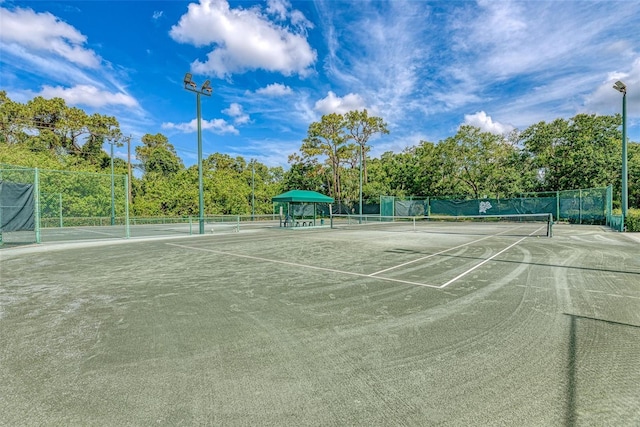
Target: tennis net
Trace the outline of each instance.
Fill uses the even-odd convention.
[[[336,215],[331,216],[331,225],[333,229],[372,230],[395,232],[422,232],[448,234],[488,235],[521,236],[537,236],[552,237],[553,214],[484,215],[468,216],[390,216],[368,215]]]

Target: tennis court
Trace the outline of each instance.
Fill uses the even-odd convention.
[[[552,239],[526,224],[434,224],[415,224],[296,229],[246,228],[234,232],[213,230],[204,235],[122,239],[11,247],[0,250],[0,414],[0,425],[494,425],[639,425],[640,417],[640,236],[596,226],[554,225]]]

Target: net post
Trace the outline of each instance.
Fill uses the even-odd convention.
[[[240,215],[237,215],[236,218],[236,232],[240,232]],[[253,215],[252,217],[252,222],[253,220]]]
[[[550,212],[548,220],[547,233],[548,237],[551,238],[553,237],[553,214],[551,213]]]
[[[193,216],[189,215],[189,235],[192,235],[192,225],[193,227],[192,217]]]

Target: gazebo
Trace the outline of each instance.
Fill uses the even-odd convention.
[[[272,198],[272,202],[287,203],[289,216],[288,214],[283,223],[285,227],[289,226],[292,227],[300,225],[307,225],[305,221],[301,224],[298,220],[296,223],[291,206],[293,204],[313,204],[313,221],[309,220],[309,225],[316,225],[317,209],[317,203],[333,203],[334,199],[330,197],[314,191],[302,190],[292,190],[287,192],[286,192]]]

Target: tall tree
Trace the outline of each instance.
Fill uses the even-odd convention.
[[[360,111],[356,110],[347,112],[344,116],[345,121],[345,127],[351,138],[358,146],[360,150],[359,155],[362,163],[363,183],[367,183],[367,172],[366,161],[367,153],[370,148],[367,144],[370,138],[376,134],[388,134],[389,132],[386,124],[382,118],[373,116],[370,117],[366,109]]]
[[[304,140],[300,150],[305,158],[321,157],[325,157],[331,172],[331,195],[337,200],[341,200],[341,176],[340,172],[341,164],[353,150],[346,144],[348,138],[344,131],[345,121],[342,115],[336,113],[332,113],[327,115],[323,115],[320,122],[315,122],[310,125],[308,129],[308,136]]]
[[[298,189],[316,191],[324,193],[328,187],[325,183],[326,171],[316,158],[304,158],[297,154],[291,154],[288,159],[290,166],[289,170],[284,174],[283,183],[283,191]]]
[[[26,107],[22,104],[13,101],[7,96],[6,91],[2,90],[0,92],[0,142],[11,144],[16,144],[25,140],[26,135],[24,131],[25,126],[27,123],[27,118]]]
[[[438,146],[443,156],[446,175],[463,186],[459,187],[467,194],[477,198],[488,196],[503,197],[512,193],[514,189],[510,184],[517,180],[520,173],[513,161],[516,154],[516,149],[508,143],[504,136],[490,133],[469,125],[462,125],[455,136],[442,141]]]
[[[182,161],[178,156],[173,145],[169,141],[167,137],[162,134],[158,133],[154,135],[146,134],[141,138],[143,145],[135,148],[136,157],[141,163],[141,167],[145,173],[153,173],[166,176],[176,173],[183,168]]]
[[[533,166],[538,168],[541,190],[551,191],[604,186],[617,182],[616,176],[620,175],[621,161],[621,136],[618,128],[621,122],[620,116],[603,116],[580,114],[568,120],[557,119],[550,123],[541,122],[530,127],[520,134],[520,142],[523,146],[526,154],[532,159]]]

